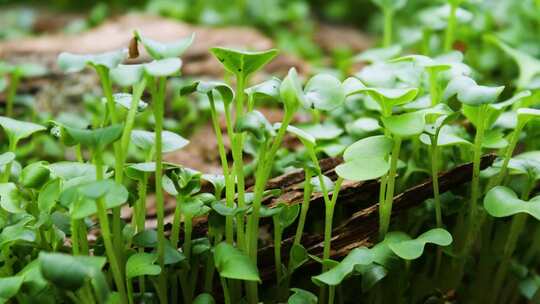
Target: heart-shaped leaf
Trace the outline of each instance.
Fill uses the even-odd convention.
[[[484,199],[484,207],[489,214],[494,217],[505,217],[521,213],[526,213],[532,216],[538,220],[540,220],[540,196],[536,196],[527,202],[518,198],[514,191],[504,186],[496,186],[487,193]]]
[[[106,264],[106,258],[94,256],[75,256],[59,253],[54,253],[40,252],[38,259],[40,263],[40,267],[43,277],[55,285],[61,288],[74,291],[82,287],[85,282],[100,273],[101,273],[101,268]]]
[[[197,81],[190,85],[181,88],[180,93],[182,95],[186,95],[196,91],[196,92],[207,95],[216,91],[221,95],[222,99],[226,105],[230,104],[234,98],[234,92],[230,86],[225,83],[214,81]]]
[[[532,93],[529,91],[523,91],[518,93],[509,99],[505,101],[497,103],[489,104],[482,108],[466,104],[463,105],[462,110],[463,113],[466,117],[473,125],[477,126],[479,120],[481,115],[482,115],[486,125],[488,127],[492,126],[497,120],[498,117],[503,113],[505,109],[509,107],[523,99],[529,97]]]
[[[16,144],[20,140],[25,138],[37,132],[46,130],[46,128],[40,125],[33,123],[16,120],[8,117],[0,116],[0,124],[6,133],[9,139],[12,144]]]
[[[238,249],[228,243],[222,242],[215,247],[214,258],[215,266],[221,277],[225,278],[252,281],[260,281],[260,279],[257,267],[250,258]]]
[[[198,217],[203,215],[209,212],[211,208],[205,205],[204,202],[199,199],[191,197],[179,202],[182,214],[187,217],[193,218],[194,217]]]
[[[155,276],[161,273],[161,269],[160,266],[154,264],[157,259],[157,255],[150,253],[141,252],[133,254],[129,257],[126,263],[126,277],[129,279],[140,276],[147,275]]]
[[[391,133],[400,137],[405,138],[421,134],[424,130],[426,126],[426,117],[434,117],[444,115],[449,115],[452,111],[444,104],[439,104],[434,107],[413,112],[381,118],[384,124],[386,129],[390,131]]]
[[[61,180],[58,178],[56,178],[51,180],[46,184],[42,188],[38,195],[38,206],[39,210],[48,214],[49,214],[51,210],[59,199],[61,188]]]
[[[348,275],[352,273],[357,265],[367,265],[373,263],[373,254],[368,248],[364,247],[360,247],[352,250],[338,265],[327,271],[319,275],[312,277],[312,280],[317,284],[323,284],[331,286],[335,286],[340,284]]]
[[[159,42],[144,36],[137,31],[135,31],[134,34],[137,40],[141,42],[146,50],[152,58],[159,60],[174,57],[178,57],[182,55],[193,42],[196,35],[193,33],[189,36],[175,41],[169,42]]]
[[[523,124],[525,124],[531,120],[536,119],[540,119],[540,111],[539,109],[525,108],[521,108],[517,110],[517,115],[518,121],[519,121]]]
[[[418,92],[418,88],[380,88],[366,87],[362,82],[353,80],[349,80],[347,86],[346,90],[348,96],[358,94],[365,94],[369,96],[374,99],[378,103],[381,108],[385,109],[390,110],[395,106],[405,104],[413,100],[417,96]]]
[[[325,74],[317,74],[308,81],[304,89],[304,98],[301,99],[305,108],[312,109],[317,109],[325,111],[330,111],[342,105],[345,100],[345,94],[341,83],[338,79],[331,75]]]
[[[16,224],[10,226],[4,227],[0,233],[0,247],[3,247],[11,245],[15,243],[32,243],[36,241],[36,231],[30,227],[27,227],[27,223],[32,219],[22,220]]]
[[[155,60],[144,65],[144,69],[146,73],[152,76],[157,77],[163,77],[170,76],[179,72],[182,66],[182,61],[178,58],[167,58],[163,59]]]
[[[9,277],[4,277],[0,278],[0,302],[5,303],[7,303],[9,299],[15,296],[19,291],[23,283],[24,278],[20,276],[13,276]]]
[[[387,60],[391,59],[397,56],[402,52],[403,48],[399,45],[393,45],[388,47],[382,48],[375,48],[369,49],[357,55],[355,58],[356,61],[369,62],[367,63],[383,62]]]
[[[299,126],[301,130],[307,133],[317,140],[329,140],[334,139],[338,137],[345,131],[332,122],[324,122],[321,124],[315,124],[303,125]]]
[[[23,63],[15,66],[14,65],[14,70],[11,72],[17,74],[21,77],[27,78],[34,77],[39,77],[45,75],[48,71],[46,67],[46,66],[40,64],[34,63]]]
[[[279,100],[280,94],[281,79],[274,77],[273,78],[248,88],[243,91],[253,99],[259,99],[270,98],[275,100]]]
[[[143,79],[144,75],[144,65],[140,64],[126,65],[121,64],[116,67],[110,70],[110,76],[113,81],[119,85],[123,87],[129,87],[134,85],[138,83]]]
[[[218,47],[214,47],[209,50],[221,63],[227,71],[236,75],[239,75],[239,78],[245,78],[257,71],[273,59],[278,53],[277,49],[272,49],[264,51],[256,51],[258,52],[237,50],[228,48]]]
[[[440,130],[437,137],[437,146],[441,147],[445,146],[462,145],[466,145],[470,146],[473,144],[459,135],[454,126],[443,125]],[[427,134],[420,134],[420,141],[427,145],[431,145],[431,137]]]
[[[81,129],[64,126],[67,133],[75,143],[88,147],[93,149],[102,150],[107,146],[118,140],[122,134],[123,129],[123,125],[119,124],[108,126],[109,127],[95,129],[91,130],[87,129]]]
[[[75,54],[64,52],[59,55],[57,60],[59,67],[63,70],[68,73],[79,72],[84,69],[87,65],[96,66],[100,66],[104,67],[108,69],[112,69],[119,65],[126,57],[127,51],[125,50],[119,50],[115,51],[97,54]]]
[[[184,148],[190,142],[184,138],[176,133],[165,130],[162,133],[162,153],[169,153]],[[133,130],[131,134],[131,139],[132,143],[141,149],[145,151],[149,151],[155,149],[155,133],[143,130]]]
[[[484,104],[491,104],[495,102],[504,89],[504,86],[492,87],[478,85],[472,78],[465,76],[458,76],[450,81],[445,90],[442,99],[447,100],[456,95],[458,100],[464,104],[471,106],[478,106]]]
[[[6,211],[13,214],[25,212],[24,207],[25,201],[22,195],[15,184],[11,183],[0,183],[0,206]]]
[[[415,239],[400,241],[402,242],[395,242],[388,244],[389,248],[398,256],[403,259],[410,260],[416,259],[422,255],[424,248],[427,243],[432,243],[441,246],[447,246],[451,244],[453,240],[451,234],[447,231],[441,228],[436,228],[428,231],[422,234]]]
[[[211,294],[207,293],[202,293],[198,295],[197,296],[193,301],[193,304],[214,304],[216,303],[215,300]]]
[[[255,138],[259,141],[264,141],[275,135],[275,130],[262,113],[258,111],[251,111],[242,116],[241,118],[236,121],[235,129],[239,132],[248,132],[254,135]]]
[[[384,175],[388,172],[390,166],[386,158],[392,149],[393,143],[392,139],[381,135],[379,136],[373,136],[359,140],[346,148],[343,155],[344,159],[344,163],[337,166],[335,170],[339,177],[350,180],[359,181],[374,179]]]
[[[71,216],[75,219],[82,219],[96,213],[97,211],[96,201],[101,198],[103,198],[107,209],[120,206],[126,202],[128,198],[128,191],[123,185],[119,184],[112,180],[106,179],[107,180],[102,180],[85,183],[80,185],[65,189],[60,196],[60,203],[64,206],[69,208]]]
[[[24,168],[21,172],[19,179],[20,182],[24,187],[37,189],[44,185],[48,180],[51,172],[47,165],[47,163],[43,161],[38,161],[40,162],[35,162],[30,164]]]
[[[310,292],[302,289],[296,288],[290,288],[293,293],[287,300],[287,304],[315,304],[319,301],[318,300],[317,296]]]
[[[132,101],[133,97],[131,94],[127,93],[115,93],[117,94],[113,94],[113,99],[116,104],[119,105],[128,110],[131,108]],[[147,108],[148,104],[142,100],[139,99],[137,102],[137,111],[140,112],[144,111]],[[106,100],[105,98],[104,98],[102,100],[105,104]]]

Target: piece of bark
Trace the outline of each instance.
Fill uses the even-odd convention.
[[[346,255],[351,250],[360,246],[370,246],[375,242],[378,235],[378,203],[374,203],[378,199],[378,182],[365,182],[351,185],[347,196],[342,196],[341,191],[336,204],[344,204],[361,201],[372,201],[370,205],[355,212],[349,218],[333,229],[331,257],[336,260]],[[421,204],[427,199],[433,196],[433,191],[431,178],[411,188],[410,188],[394,197],[392,216],[394,218]],[[439,175],[439,187],[441,193],[457,188],[471,180],[473,167],[472,163],[466,163]],[[273,246],[268,246],[259,250],[259,258],[262,277],[269,278],[274,271],[273,258]],[[322,256],[323,246],[323,235],[307,235],[303,238],[302,243],[309,253],[318,256]],[[484,169],[492,164],[496,157],[493,153],[482,157],[480,169]],[[293,238],[287,238],[282,243],[282,251],[285,255],[289,251]],[[312,198],[311,203],[322,203],[320,198]],[[373,191],[374,187],[377,191]]]

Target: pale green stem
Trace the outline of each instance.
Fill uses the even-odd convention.
[[[444,52],[448,52],[451,51],[454,42],[454,38],[456,27],[456,15],[457,5],[451,4],[450,5],[450,14],[448,18],[448,22],[445,34],[444,41]]]
[[[20,76],[19,72],[15,71],[11,76],[7,93],[6,98],[6,116],[9,117],[13,117],[13,111],[14,101],[16,96],[16,92],[20,81]]]
[[[166,78],[159,78],[157,86],[153,93],[153,102],[155,121],[155,148],[156,154],[155,189],[158,238],[157,250],[158,262],[162,270],[158,280],[159,292],[162,296],[162,300],[167,303],[167,284],[164,260],[165,242],[166,242],[164,228],[164,200],[162,184],[163,165],[162,152],[162,137],[164,113]]]
[[[393,37],[393,23],[394,11],[390,9],[383,9],[384,20],[383,47],[387,47],[391,46]]]
[[[394,143],[392,152],[389,172],[387,176],[387,181],[386,194],[384,204],[380,206],[381,220],[379,232],[380,238],[384,240],[384,237],[388,231],[390,223],[394,193],[395,183],[397,171],[397,165],[399,157],[401,146],[401,138],[395,135],[394,139]]]
[[[106,253],[110,264],[113,275],[122,303],[126,303],[128,301],[123,279],[123,275],[117,257],[116,251],[112,241],[112,240],[106,207],[103,196],[97,200],[96,204],[101,231]],[[96,180],[103,180],[103,168],[101,151],[96,150],[95,153]]]
[[[312,175],[311,170],[305,169],[305,174],[303,202],[302,201],[301,211],[293,244],[300,245],[302,237],[309,207],[312,191],[311,179]]]

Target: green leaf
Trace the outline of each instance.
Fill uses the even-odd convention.
[[[464,104],[462,108],[462,112],[466,117],[473,125],[477,126],[481,114],[483,116],[486,124],[486,126],[490,127],[496,122],[498,117],[503,113],[505,109],[509,107],[515,103],[531,95],[531,91],[523,91],[514,95],[514,96],[507,100],[499,103],[489,104],[482,107],[475,106]]]
[[[299,126],[299,128],[309,134],[317,140],[329,140],[334,139],[340,135],[345,131],[335,124],[331,122],[324,122],[321,124],[315,124],[303,125]]]
[[[246,94],[255,100],[260,99],[268,98],[276,100],[279,100],[280,95],[280,91],[281,81],[279,78],[273,77],[271,79],[250,87],[244,90]]]
[[[336,286],[340,284],[346,277],[352,273],[357,265],[367,265],[373,263],[373,254],[368,248],[364,247],[360,247],[352,250],[338,265],[327,271],[319,275],[312,277],[312,279],[317,285],[323,284],[331,286]]]
[[[116,67],[110,70],[110,76],[113,82],[123,87],[130,87],[138,83],[143,80],[144,74],[144,64],[139,64],[125,65],[121,64]]]
[[[0,124],[6,133],[9,138],[10,142],[16,144],[20,140],[25,138],[37,132],[46,130],[46,128],[40,125],[28,122],[19,121],[8,117],[0,116]]]
[[[4,277],[0,278],[0,302],[4,303],[8,300],[16,295],[19,291],[23,283],[23,277],[19,276],[11,276],[9,277]]]
[[[16,154],[12,152],[6,152],[2,154],[0,154],[0,166],[5,166],[5,165],[10,163],[15,160]]]
[[[48,180],[51,172],[47,165],[45,161],[39,161],[30,164],[23,169],[20,174],[19,181],[24,187],[37,189],[42,187]]]
[[[88,256],[75,256],[59,253],[54,253],[40,252],[38,259],[40,263],[40,268],[44,278],[60,288],[74,291],[80,288],[87,280],[95,277],[100,274],[102,269],[106,262],[106,257]]]
[[[521,213],[526,213],[532,216],[538,220],[540,220],[540,196],[536,196],[527,202],[518,198],[516,194],[509,188],[502,186],[497,186],[488,191],[484,199],[484,207],[489,214],[494,217],[505,217]]]
[[[195,37],[195,33],[193,33],[189,36],[172,42],[159,42],[149,38],[142,35],[137,31],[135,31],[134,34],[137,40],[141,42],[146,50],[152,58],[157,59],[162,59],[181,56],[193,42]]]
[[[291,125],[287,125],[287,131],[293,134],[301,141],[304,146],[309,147],[314,147],[316,144],[316,140],[314,136],[313,136],[309,133],[301,129]],[[277,130],[281,127],[281,123],[275,123],[274,125],[274,129]]]
[[[129,257],[126,263],[126,277],[129,279],[140,276],[146,275],[150,275],[154,276],[160,274],[161,270],[160,266],[153,264],[156,262],[157,256],[154,254],[142,252],[140,253],[135,253]]]
[[[257,267],[250,258],[238,249],[228,243],[222,242],[215,247],[214,258],[215,266],[221,277],[230,279],[234,279],[250,281],[260,281],[260,279]]]
[[[214,304],[216,303],[212,295],[208,293],[202,293],[198,295],[197,296],[193,301],[193,304]]]
[[[262,113],[258,111],[254,110],[245,114],[241,118],[236,120],[235,128],[237,132],[248,132],[254,135],[257,141],[265,141],[275,135],[275,130]]]
[[[428,231],[422,234],[415,239],[400,241],[402,242],[395,242],[388,245],[391,250],[398,256],[403,259],[410,260],[416,259],[422,255],[424,248],[427,243],[432,243],[441,246],[449,246],[452,242],[452,238],[451,234],[447,231],[441,228],[436,228]]]
[[[123,128],[123,124],[118,124],[107,127],[90,130],[88,129],[81,129],[64,126],[67,133],[76,143],[86,147],[99,150],[103,150],[107,146],[118,140],[122,134]]]
[[[146,73],[152,76],[157,77],[162,77],[169,76],[175,74],[180,71],[182,65],[182,61],[178,58],[167,58],[163,59],[155,60],[151,62],[144,65],[144,69]]]
[[[319,301],[318,300],[317,296],[310,292],[302,289],[296,288],[290,288],[293,293],[288,299],[287,304],[315,304]]]
[[[23,220],[16,224],[6,227],[4,227],[0,233],[0,247],[4,247],[4,246],[13,244],[14,243],[32,243],[36,241],[36,232],[31,228],[26,226],[27,222]]]
[[[346,124],[346,129],[348,133],[357,136],[365,137],[365,135],[378,130],[382,128],[381,127],[377,119],[369,117],[362,117]]]
[[[282,206],[282,208],[280,212],[276,215],[278,221],[281,227],[281,229],[284,229],[288,227],[294,223],[299,214],[300,209],[300,205],[298,204],[291,205],[285,204],[278,204]]]
[[[214,91],[216,91],[221,95],[222,99],[226,105],[230,104],[234,98],[234,92],[232,88],[228,85],[226,83],[214,81],[197,81],[190,85],[181,88],[180,93],[182,95],[186,95],[196,91],[196,92],[207,95],[209,94],[213,94]]]
[[[133,238],[133,243],[138,246],[148,248],[152,248],[156,247],[158,242],[158,238],[157,231],[153,229],[146,229],[136,234]]]
[[[117,93],[112,95],[115,103],[119,105],[128,110],[131,108],[132,100],[132,95],[128,93]],[[148,104],[142,100],[138,99],[140,100],[137,103],[137,112],[141,112],[145,110],[147,108]],[[102,100],[105,104],[106,100],[107,99],[103,98]]]
[[[478,106],[484,104],[491,104],[495,102],[504,89],[504,86],[492,87],[478,85],[472,78],[464,76],[458,76],[450,81],[445,90],[442,99],[447,100],[456,95],[458,100],[463,103],[470,106]]]
[[[191,197],[179,202],[181,211],[184,216],[192,218],[193,217],[198,217],[203,215],[209,212],[211,208],[205,205],[202,200],[195,198]]]
[[[184,148],[190,142],[178,134],[170,131],[163,130],[162,135],[162,153],[169,153]],[[147,152],[155,148],[155,133],[143,130],[133,130],[131,134],[131,140],[134,145],[143,150]]]
[[[441,147],[445,146],[462,145],[472,146],[472,143],[461,137],[456,131],[455,127],[447,125],[441,126],[441,128],[437,137],[437,146]],[[431,145],[431,137],[427,134],[420,134],[420,141],[427,145]]]
[[[100,66],[109,69],[115,68],[117,66],[125,59],[127,52],[126,50],[120,50],[116,51],[108,52],[97,54],[75,54],[64,52],[59,55],[57,61],[60,68],[67,73],[78,72],[82,71],[87,65],[96,66]]]
[[[258,52],[237,50],[228,48],[218,47],[214,47],[209,50],[221,63],[227,71],[239,76],[239,78],[245,78],[260,69],[273,59],[278,53],[277,49],[272,49],[264,51],[256,51]]]
[[[25,201],[17,187],[14,183],[0,183],[0,206],[6,211],[13,214],[25,212],[24,207]]]
[[[325,74],[317,74],[308,81],[304,89],[304,98],[301,99],[305,108],[313,109],[317,109],[325,111],[331,111],[341,106],[345,100],[345,94],[342,85],[338,79],[331,75]]]
[[[426,117],[431,117],[450,114],[451,110],[444,104],[439,104],[439,105],[426,109],[408,113],[381,118],[384,124],[386,129],[390,131],[391,133],[400,137],[405,138],[421,134],[424,130],[426,126]]]
[[[392,139],[385,136],[380,135],[378,136],[373,136],[362,139],[354,143],[345,149],[343,156],[344,158],[344,162],[336,167],[336,173],[342,178],[355,181],[360,181],[374,179],[379,177],[387,173],[390,166],[386,158],[392,149],[393,143]]]
[[[379,88],[367,87],[359,81],[349,80],[348,82],[346,91],[348,96],[358,94],[365,94],[369,96],[375,100],[383,109],[387,109],[391,110],[393,106],[405,104],[415,99],[418,93],[418,88]]]
[[[49,214],[51,210],[59,199],[61,187],[61,181],[58,177],[49,181],[45,184],[41,190],[38,195],[38,206],[39,210],[48,214]]]
[[[291,68],[288,72],[287,76],[282,80],[279,91],[281,99],[284,104],[285,110],[291,112],[289,113],[294,113],[300,104],[300,103],[305,104],[305,98],[300,81],[299,81],[297,72],[295,68]]]
[[[399,45],[394,45],[384,48],[372,48],[362,52],[355,57],[355,61],[369,62],[367,63],[383,62],[387,60],[391,59],[397,56],[402,52],[403,48]]]
[[[110,179],[93,181],[69,188],[63,191],[60,197],[60,203],[66,207],[69,207],[71,216],[75,219],[81,219],[94,214],[97,212],[96,200],[103,198],[107,209],[114,208],[120,206],[126,202],[129,194],[126,188],[122,185]]]
[[[517,110],[517,115],[518,121],[519,121],[524,124],[525,124],[531,120],[536,119],[540,119],[540,111],[539,109],[525,108],[521,108]]]
[[[292,273],[293,271],[301,266],[308,261],[308,255],[307,251],[303,245],[299,244],[293,244],[290,251],[290,264],[289,264],[291,268],[288,270]]]

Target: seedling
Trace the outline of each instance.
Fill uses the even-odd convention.
[[[7,85],[4,83],[0,84],[0,88],[3,87],[0,91],[2,91],[7,87],[6,98],[6,105],[5,116],[13,118],[13,108],[16,95],[19,84],[21,79],[37,77],[45,75],[47,72],[47,68],[39,64],[29,63],[13,65],[0,62],[0,75],[9,75],[9,84]],[[3,77],[0,81],[1,82],[6,80]]]

